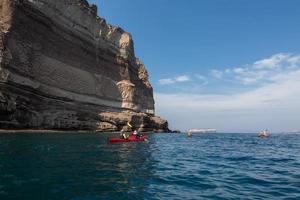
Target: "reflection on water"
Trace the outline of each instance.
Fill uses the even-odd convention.
[[[109,134],[50,134],[0,134],[0,200],[13,199],[70,199],[74,200],[115,199],[286,199],[297,199],[300,195],[300,135],[274,135],[267,139],[261,139],[252,134],[235,134],[195,135],[191,138],[178,134],[162,134],[150,135],[150,143],[123,143],[111,145],[106,144]]]

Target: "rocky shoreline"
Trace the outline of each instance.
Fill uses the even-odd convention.
[[[14,134],[25,133],[40,134],[59,133],[87,133],[85,134],[94,133],[103,133],[116,134],[120,134],[120,131],[111,131],[113,132],[108,131],[104,131],[88,130],[54,130],[48,129],[50,130],[44,129],[0,129],[0,134]],[[162,131],[149,131],[139,132],[143,134],[162,133],[167,133],[170,131],[166,132],[161,130]],[[133,132],[131,131],[127,131],[126,134],[130,134]]]

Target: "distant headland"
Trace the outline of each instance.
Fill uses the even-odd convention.
[[[195,127],[194,129],[190,129],[189,132],[194,133],[217,133],[217,129],[211,128],[198,128],[196,129]]]

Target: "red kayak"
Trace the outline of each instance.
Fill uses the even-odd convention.
[[[146,136],[140,136],[140,137],[138,136],[130,135],[129,138],[126,139],[122,138],[108,138],[108,143],[110,144],[114,143],[127,142],[143,142],[148,140],[148,137]]]

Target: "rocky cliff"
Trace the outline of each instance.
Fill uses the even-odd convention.
[[[155,116],[153,94],[153,90],[148,78],[148,74],[142,62],[135,57],[133,41],[131,35],[120,28],[108,24],[104,19],[97,16],[97,7],[90,4],[85,0],[0,0],[0,128],[21,129],[25,128],[38,129],[71,129],[113,131],[120,130],[129,122],[135,127],[145,131],[158,130],[168,130],[167,121]]]

